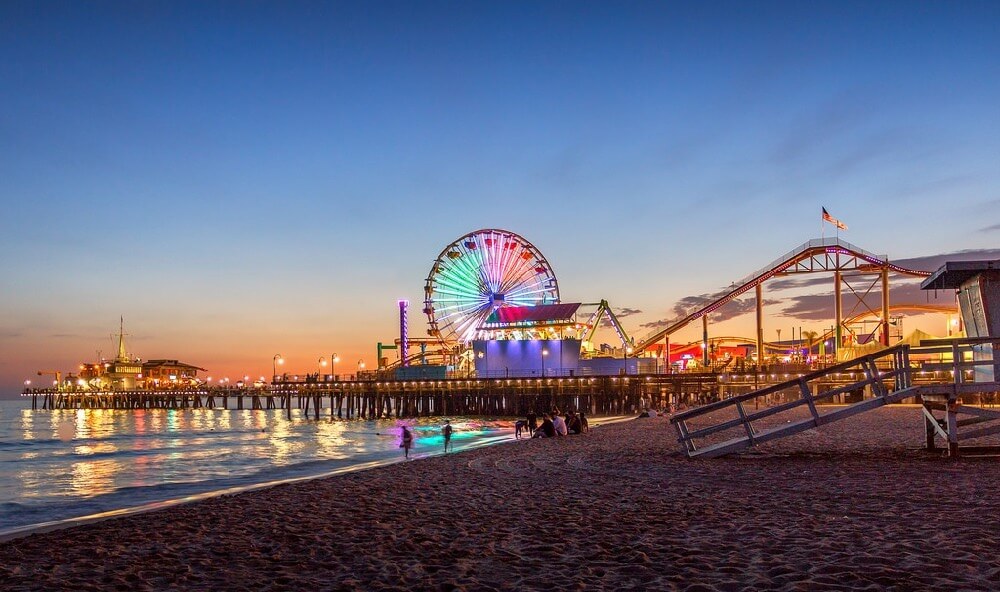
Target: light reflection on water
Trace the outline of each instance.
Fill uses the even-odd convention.
[[[72,464],[72,473],[71,482],[72,492],[81,497],[89,497],[113,491],[116,487],[116,477],[122,472],[124,465],[120,462],[108,459],[93,461],[77,461]]]
[[[331,420],[328,407],[319,420],[306,420],[301,410],[292,410],[292,421],[285,420],[285,410],[231,410],[207,409],[163,410],[73,410],[30,411],[27,401],[0,401],[0,528],[89,513],[239,485],[322,472],[349,465],[403,456],[398,448],[399,424],[396,420],[365,421]],[[411,454],[439,454],[443,448],[437,419],[409,421],[417,441]],[[505,432],[506,425],[455,422],[455,444]]]

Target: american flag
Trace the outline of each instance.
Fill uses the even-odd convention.
[[[839,229],[846,230],[848,229],[847,225],[830,215],[828,211],[823,206],[822,211],[822,217],[823,221],[829,222],[834,225]]]

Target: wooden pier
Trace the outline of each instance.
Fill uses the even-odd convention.
[[[264,388],[218,387],[176,390],[67,391],[52,389],[26,389],[21,395],[32,399],[32,409],[52,410],[63,409],[214,409],[259,410],[284,409],[290,420],[294,408],[308,416],[319,420],[327,409],[330,417],[349,419],[402,418],[451,415],[521,416],[531,411],[541,413],[555,408],[580,410],[598,415],[618,415],[638,412],[640,406],[666,407],[678,401],[707,399],[719,396],[720,375],[706,373],[538,378],[481,378],[430,380],[372,380],[325,382],[281,382]]]

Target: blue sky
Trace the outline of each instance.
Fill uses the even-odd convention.
[[[483,227],[509,228],[534,242],[553,264],[565,301],[608,301],[640,312],[627,319],[635,326],[666,317],[686,297],[713,292],[820,233],[821,205],[851,227],[842,237],[866,249],[898,259],[997,247],[1000,228],[1000,5],[992,2],[828,3],[359,3],[6,3],[0,6],[0,176],[3,317],[0,321],[0,387],[9,391],[40,366],[72,367],[107,346],[120,314],[126,317],[136,356],[181,358],[219,372],[260,374],[276,350],[307,369],[318,355],[373,359],[374,342],[393,339],[397,298],[414,301],[411,324],[420,333],[423,280],[440,249],[466,232]]]

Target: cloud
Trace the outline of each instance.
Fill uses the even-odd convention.
[[[981,232],[987,233],[989,232],[1000,231],[1000,223],[982,228],[978,231]]]
[[[806,321],[832,321],[835,315],[834,304],[834,294],[832,290],[818,294],[798,295],[787,299],[783,314],[788,317]],[[940,294],[920,289],[918,280],[899,283],[890,282],[890,304],[894,306],[912,304],[952,305],[955,300],[951,294]],[[879,311],[881,307],[881,285],[876,285],[872,292],[866,295],[867,285],[855,285],[856,295],[846,288],[842,290],[843,302],[843,316],[849,318],[869,310]]]
[[[810,275],[810,276],[801,275],[792,277],[784,277],[780,279],[770,281],[765,284],[765,289],[771,293],[794,289],[809,287],[827,284],[832,284],[832,278],[829,276]]]
[[[976,176],[967,174],[956,174],[928,180],[914,181],[898,188],[893,191],[894,197],[910,198],[922,195],[938,195],[947,193],[973,184],[979,180]]]
[[[1000,249],[971,249],[936,255],[900,259],[891,261],[892,263],[906,268],[929,271],[933,271],[939,268],[947,261],[961,261],[990,260],[1000,258]]]
[[[835,140],[851,135],[874,116],[874,110],[869,98],[874,98],[868,93],[858,93],[852,92],[833,97],[816,111],[797,118],[793,121],[784,137],[779,141],[770,154],[770,163],[780,165],[790,165],[812,156],[822,148],[834,144]],[[847,161],[865,159],[864,154],[852,157],[845,157]]]
[[[615,315],[620,319],[642,313],[643,310],[626,307],[615,309]],[[600,325],[603,327],[612,327],[610,319],[606,314],[601,320]]]
[[[661,329],[673,323],[678,321],[728,294],[730,290],[726,289],[712,294],[707,294],[685,297],[675,304],[671,312],[675,316],[641,324],[641,328],[652,329]],[[734,299],[711,313],[710,318],[711,322],[720,322],[741,316],[756,309],[755,298]],[[773,306],[781,302],[778,300],[764,299],[764,306]]]

